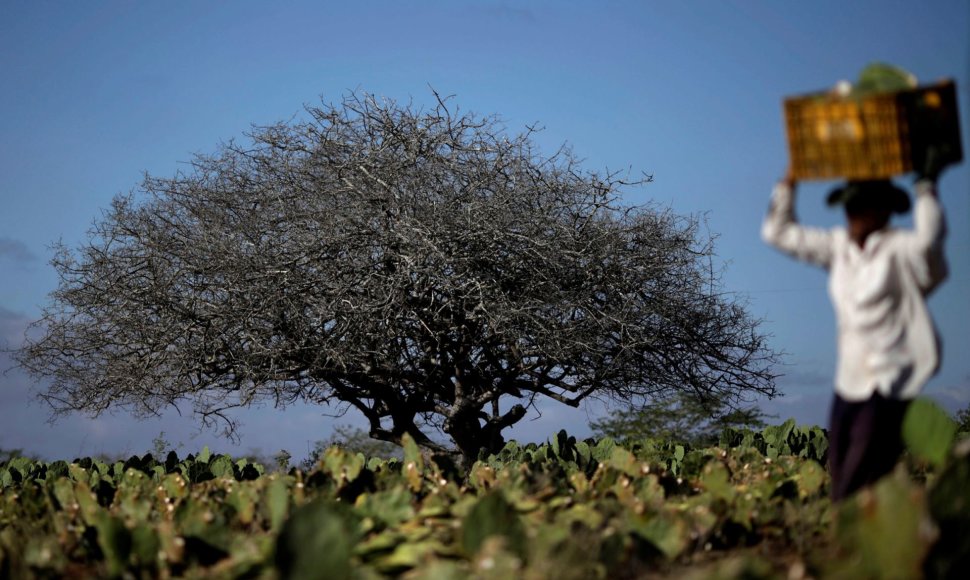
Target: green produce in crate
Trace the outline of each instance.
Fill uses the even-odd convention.
[[[899,67],[886,63],[876,62],[868,65],[862,70],[855,85],[852,90],[852,96],[861,97],[876,93],[901,91],[917,87],[917,78],[911,73]]]

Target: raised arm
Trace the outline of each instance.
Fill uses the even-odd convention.
[[[802,226],[798,222],[794,211],[796,184],[793,179],[787,177],[775,185],[772,195],[769,210],[763,223],[761,233],[764,241],[785,253],[800,260],[814,264],[827,269],[832,260],[832,233],[827,230]]]
[[[943,211],[938,199],[936,183],[933,179],[920,179],[915,186],[916,198],[914,212],[914,230],[908,244],[908,260],[922,291],[927,294],[931,292],[946,278],[948,271],[944,253],[944,241],[946,234],[946,226]]]

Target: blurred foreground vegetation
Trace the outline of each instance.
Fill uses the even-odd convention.
[[[958,424],[933,404],[915,404],[904,430],[910,452],[892,475],[837,507],[827,500],[826,439],[822,429],[796,426],[792,421],[758,430],[727,428],[714,446],[695,447],[678,441],[645,438],[620,445],[609,437],[579,441],[562,431],[542,445],[509,443],[499,453],[481,457],[468,472],[460,472],[450,461],[424,454],[408,439],[400,457],[369,457],[334,445],[320,450],[314,464],[283,473],[248,460],[210,453],[137,457],[111,463],[89,458],[45,463],[17,456],[0,462],[0,578],[69,576],[131,578],[179,577],[256,578],[648,578],[955,577],[970,564],[970,442],[957,436]]]

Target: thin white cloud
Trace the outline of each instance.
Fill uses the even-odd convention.
[[[791,395],[783,395],[777,399],[776,404],[781,406],[798,404],[802,404],[806,400],[806,396],[803,394],[795,394]]]
[[[788,367],[782,367],[779,369],[783,374],[777,380],[777,384],[784,390],[790,387],[831,387],[833,380],[833,376],[817,370],[812,365],[803,363],[796,366]]]
[[[963,406],[970,404],[970,377],[967,377],[962,384],[953,384],[940,387],[932,387],[927,389],[928,392],[951,403]]]

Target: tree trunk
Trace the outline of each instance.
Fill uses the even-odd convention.
[[[454,441],[462,457],[462,466],[469,470],[484,450],[488,454],[497,453],[505,446],[505,440],[500,431],[517,422],[525,415],[526,411],[522,405],[516,405],[503,415],[489,417],[477,409],[460,410],[446,420],[444,426],[444,430]]]

